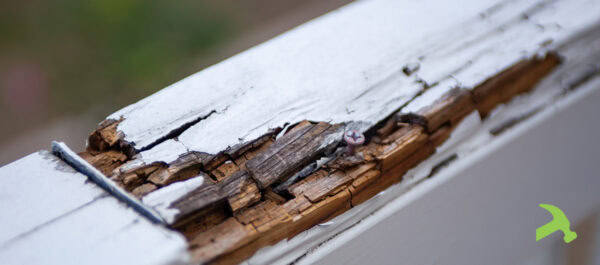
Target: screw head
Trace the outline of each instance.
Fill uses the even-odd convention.
[[[348,130],[344,135],[344,139],[346,143],[350,146],[358,146],[362,145],[365,141],[365,137],[364,136],[360,131],[356,130]]]

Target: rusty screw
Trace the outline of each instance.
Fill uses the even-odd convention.
[[[363,134],[357,130],[348,130],[344,135],[344,139],[347,144],[347,154],[352,156],[355,152],[355,147],[360,146],[364,143],[365,139],[365,138]]]

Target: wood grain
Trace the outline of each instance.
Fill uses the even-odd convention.
[[[540,5],[526,1],[471,0],[454,13],[446,12],[456,4],[434,0],[412,2],[377,1],[357,3],[195,75],[114,114],[90,136],[91,148],[87,157],[129,189],[141,193],[157,188],[156,192],[201,174],[213,177],[207,183],[188,193],[170,206],[179,211],[172,226],[187,236],[194,261],[229,264],[242,261],[264,246],[273,244],[341,214],[402,180],[406,172],[431,156],[449,137],[465,116],[476,111],[484,119],[498,106],[531,89],[561,62],[559,53],[570,44],[569,38],[585,38],[576,34],[596,21],[599,12],[587,8],[589,0],[570,0],[544,1]],[[368,141],[352,155],[346,155],[340,133],[351,128],[364,132]],[[568,77],[568,83],[575,86],[596,73]],[[535,23],[561,24],[561,30],[551,30]],[[421,19],[424,12],[448,23]],[[370,17],[357,23],[356,17]],[[580,19],[572,20],[574,10]],[[574,65],[570,70],[582,67]]]
[[[272,184],[281,181],[306,165],[320,154],[324,152],[327,147],[327,143],[323,143],[332,135],[340,141],[343,128],[343,124],[331,125],[323,122],[315,124],[305,124],[295,130],[284,135],[266,150],[250,160],[246,163],[246,167],[262,190]],[[336,144],[335,141],[330,144]]]

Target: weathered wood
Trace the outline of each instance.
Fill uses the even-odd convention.
[[[376,183],[381,176],[381,172],[378,170],[369,170],[356,178],[352,183],[352,185],[348,189],[351,195],[351,202],[353,206],[357,205],[372,197],[374,194],[378,193],[380,189],[372,187],[371,191],[367,192],[363,192],[363,190],[371,185],[371,184]],[[385,185],[381,185],[380,187],[386,188]]]
[[[418,149],[424,146],[428,139],[427,134],[423,132],[423,128],[417,125],[413,125],[409,126],[405,126],[398,130],[388,137],[393,139],[392,143],[380,147],[380,154],[378,158],[381,162],[381,169],[383,172],[387,172],[399,163],[404,160]]]
[[[121,138],[125,135],[118,133],[117,127],[120,121],[108,119],[100,124],[96,130],[92,133],[90,135],[88,139],[88,150],[95,152],[99,152],[106,151],[112,148],[116,148],[119,146],[116,146]]]
[[[145,184],[141,185],[136,188],[132,190],[132,194],[137,197],[140,198],[141,198],[151,192],[156,190],[158,186],[148,183]]]
[[[323,153],[328,146],[336,143],[341,140],[342,131],[344,127],[340,124],[334,125],[330,125],[326,123],[319,123],[315,124],[301,124],[300,127],[284,135],[279,139],[264,152],[259,154],[246,163],[246,168],[249,170],[261,189],[267,188],[272,184],[280,181],[284,178],[289,176],[316,158],[319,154]]]
[[[258,234],[256,230],[250,225],[243,225],[233,218],[229,218],[224,222],[216,226],[204,233],[202,237],[197,237],[190,242],[190,246],[193,250],[192,254],[194,260],[201,263],[211,261],[215,256],[214,254],[220,255],[227,254],[226,250],[236,249],[255,239]]]
[[[93,155],[87,152],[80,153],[79,155],[95,167],[99,169],[103,174],[107,175],[111,175],[112,171],[120,165],[128,160],[127,156],[121,152],[113,150],[108,151],[104,152]]]
[[[239,183],[239,192],[230,192],[233,194],[227,196],[229,205],[231,209],[234,213],[251,205],[257,202],[261,199],[261,194],[258,187],[254,181],[250,178],[246,178],[243,182]]]
[[[18,237],[31,231],[37,227],[90,203],[106,194],[99,188],[58,158],[46,151],[40,151],[0,168],[0,189],[4,199],[0,200],[0,208],[10,214],[12,218],[0,218],[1,227],[9,227],[12,229],[2,229],[0,244],[4,245]]]
[[[180,180],[184,180],[196,176],[200,173],[200,170],[202,159],[197,157],[195,153],[189,153],[180,157],[172,163],[167,167],[161,168],[153,172],[147,176],[148,181],[154,184],[161,186],[167,185],[175,181]]]
[[[403,148],[390,149],[397,153],[412,152],[404,155],[405,160],[397,162],[397,166],[392,171],[383,177],[377,168],[377,163],[371,162],[357,165],[344,171],[338,171],[330,173],[325,170],[320,170],[303,180],[290,187],[290,192],[296,198],[280,205],[274,201],[270,200],[262,202],[252,207],[239,212],[235,217],[242,225],[251,225],[258,234],[252,233],[245,235],[252,238],[235,238],[241,235],[234,231],[229,232],[224,228],[214,228],[220,229],[219,235],[224,241],[230,243],[225,247],[221,246],[215,249],[214,245],[198,245],[198,250],[192,249],[192,254],[197,260],[228,264],[232,264],[241,260],[261,246],[274,243],[284,238],[292,236],[308,228],[342,213],[351,207],[364,201],[393,184],[401,180],[401,176],[408,170],[429,156],[433,151],[432,145],[427,142],[427,137],[419,126],[407,125],[400,129],[401,133],[392,133],[387,137],[392,139],[390,144],[404,143]],[[420,147],[415,147],[414,140],[408,141],[416,136],[420,136]],[[365,148],[375,150],[387,150],[374,144]],[[203,237],[203,233],[196,237]]]
[[[227,177],[231,176],[234,173],[240,170],[240,169],[234,162],[230,161],[226,161],[221,165],[212,171],[211,170],[212,175],[216,178],[217,181],[220,181]]]
[[[470,91],[459,88],[454,88],[440,96],[442,97],[432,104],[418,111],[418,115],[422,115],[427,122],[426,127],[428,132],[434,132],[441,126],[446,123],[454,124],[476,108],[471,97]]]
[[[290,193],[296,197],[300,196],[304,196],[314,203],[319,201],[336,190],[336,189],[345,185],[352,181],[352,177],[341,171],[330,173],[324,170],[320,170],[303,180],[290,187]]]
[[[233,211],[237,211],[259,200],[261,197],[257,187],[245,171],[238,171],[238,172],[218,183],[203,185],[187,194],[179,199],[173,202],[170,207],[178,210],[179,212],[174,218],[180,219],[201,209],[227,201]]]
[[[71,264],[75,263],[98,264],[114,264],[118,263],[137,264],[178,264],[187,262],[187,243],[179,234],[152,223],[110,195],[86,177],[47,151],[40,151],[0,168],[0,188],[3,198],[0,202],[0,209],[10,213],[10,218],[0,218],[0,225],[8,229],[2,229],[0,233],[0,258],[3,264]],[[144,253],[144,255],[136,255],[132,253]]]
[[[472,88],[521,60],[532,57],[542,49],[552,49],[555,45],[586,25],[596,22],[597,13],[586,6],[591,4],[590,0],[532,2],[524,0],[505,2],[495,0],[471,1],[462,5],[469,8],[454,9],[452,5],[433,0],[412,3],[380,1],[352,4],[335,13],[297,28],[281,37],[227,60],[165,89],[161,92],[110,116],[109,120],[119,120],[116,132],[122,132],[124,142],[134,146],[136,150],[154,149],[164,144],[171,144],[173,131],[180,133],[177,138],[189,150],[213,155],[258,139],[273,129],[305,119],[335,123],[349,121],[364,122],[363,130],[377,123],[413,99],[427,85],[441,84],[450,77],[463,87]],[[422,19],[418,12],[427,13],[445,23]],[[146,164],[166,160],[158,157],[152,159],[140,158]],[[542,25],[561,24],[560,30],[551,30]],[[242,103],[254,98],[269,104]],[[370,17],[368,22],[356,20],[356,17]],[[573,13],[580,14],[576,22],[572,18]],[[154,113],[150,119],[146,113]]]
[[[475,102],[478,110],[483,117],[487,116],[492,109],[499,104],[506,102],[516,95],[530,90],[559,63],[559,59],[556,54],[550,53],[543,59],[539,59],[535,58],[531,60],[521,62],[480,85],[473,90],[473,99]],[[525,75],[522,73],[529,73]]]
[[[484,118],[497,106],[529,90],[559,63],[558,56],[570,37],[596,21],[600,11],[588,9],[589,0],[565,0],[532,2],[524,0],[508,1],[487,0],[466,2],[457,12],[446,12],[454,3],[432,0],[412,2],[375,1],[356,3],[195,75],[108,117],[120,122],[110,122],[95,132],[94,149],[102,154],[111,150],[128,154],[127,170],[117,169],[117,178],[125,185],[133,187],[151,182],[168,190],[179,181],[201,174],[211,175],[217,183],[207,179],[202,185],[184,192],[167,210],[176,212],[171,223],[194,243],[190,250],[196,262],[233,263],[245,259],[259,248],[290,237],[369,199],[402,179],[405,173],[433,154],[438,146],[446,141],[461,119],[475,110]],[[366,133],[367,145],[358,148],[355,155],[343,155],[342,147],[325,159],[320,159],[328,145],[334,147],[341,138],[341,132],[349,127]],[[575,87],[596,72],[570,77],[568,82]],[[149,173],[124,174],[150,165],[165,165]],[[199,158],[186,163],[177,160],[189,152]],[[545,28],[548,24],[561,24],[560,30]],[[124,151],[127,147],[135,149],[135,157]],[[368,21],[355,22],[357,17],[369,17]],[[437,20],[422,19],[423,12]],[[571,19],[576,12],[580,19]]]

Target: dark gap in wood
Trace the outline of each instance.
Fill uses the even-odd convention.
[[[430,173],[426,178],[431,178],[437,174],[443,169],[445,168],[457,159],[459,159],[458,158],[457,154],[452,154],[451,156],[445,159],[437,164],[433,166]]]
[[[403,122],[397,117],[401,110],[405,107],[423,94],[425,90],[429,88],[428,84],[423,83],[423,89],[416,94],[409,100],[393,111],[379,122],[375,124],[363,133],[365,137],[365,145],[369,144],[373,140],[377,140],[383,138],[388,135],[379,135],[379,130],[387,126],[392,127],[386,130],[388,133],[394,130],[398,129],[397,122]],[[388,123],[392,123],[392,125],[387,125]]]
[[[565,89],[568,91],[576,90],[575,89],[591,79],[599,74],[600,74],[600,64],[597,64],[593,65],[588,65],[588,66],[585,71],[579,72],[575,77],[568,79],[570,80],[565,81],[566,85]]]
[[[199,122],[208,118],[216,112],[215,110],[210,111],[207,115],[201,116],[174,129],[170,131],[170,132],[151,143],[146,146],[139,149],[139,152],[142,152],[151,149],[159,144],[160,144],[170,139],[174,139],[179,136],[185,131]]]
[[[429,127],[428,126],[428,122],[427,119],[420,115],[413,113],[409,113],[405,114],[400,114],[399,117],[399,121],[403,122],[404,123],[419,125],[425,128]]]
[[[296,198],[290,193],[288,189],[291,185],[305,178],[314,172],[317,168],[317,162],[312,162],[307,166],[302,169],[295,174],[279,184],[274,186],[273,191],[288,200]],[[320,158],[315,159],[319,160]]]
[[[529,111],[528,112],[517,117],[514,117],[507,120],[503,122],[499,125],[491,129],[490,132],[492,135],[497,136],[501,134],[507,130],[524,121],[535,115],[543,109],[543,107],[539,107]]]

